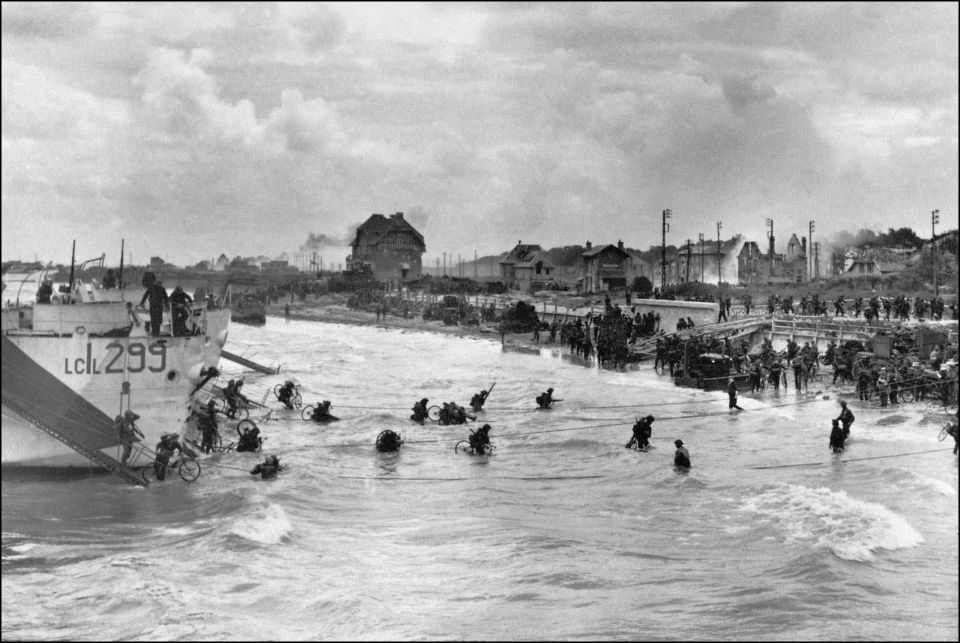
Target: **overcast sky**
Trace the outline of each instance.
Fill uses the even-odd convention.
[[[622,240],[631,247],[659,246],[661,210],[673,210],[668,245],[696,237],[740,234],[763,243],[765,218],[774,218],[779,253],[792,232],[803,236],[812,218],[818,235],[863,227],[879,231],[908,226],[929,237],[931,209],[940,209],[941,229],[958,227],[958,4],[591,3],[55,4],[2,3],[2,258],[68,261],[73,238],[83,259],[105,253],[116,264],[122,237],[139,264],[155,254],[180,265],[218,256],[296,253],[311,238],[328,261],[344,261],[356,227],[372,214],[402,211],[425,238],[429,265],[444,252],[468,258],[507,251],[519,240],[548,247]]]

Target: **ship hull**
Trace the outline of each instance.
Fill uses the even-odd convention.
[[[19,373],[43,373],[35,382],[5,382],[1,425],[3,466],[54,467],[90,466],[88,460],[36,426],[17,409],[30,408],[31,398],[42,399],[44,390],[28,388],[56,384],[50,378],[54,378],[111,418],[129,408],[142,417],[136,423],[144,435],[142,445],[152,450],[164,432],[184,432],[194,390],[200,382],[202,369],[218,366],[220,352],[227,339],[230,310],[206,311],[206,331],[203,335],[151,337],[141,333],[118,337],[92,336],[86,332],[74,332],[70,335],[9,334],[5,337],[21,350],[3,352],[5,378],[17,378]],[[135,465],[148,464],[150,457],[135,450],[131,463]],[[119,457],[121,447],[114,443],[100,450],[112,457]],[[33,363],[17,363],[12,360],[28,360]]]

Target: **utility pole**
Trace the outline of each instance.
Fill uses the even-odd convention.
[[[704,281],[704,234],[699,232],[699,242],[701,253],[700,251],[701,276],[700,283],[702,284]]]
[[[814,245],[814,270],[817,287],[819,292],[820,285],[819,278],[819,265],[820,243],[816,242]]]
[[[444,252],[443,255],[443,274],[445,277],[446,273],[446,252]]]
[[[688,237],[687,242],[687,254],[686,269],[685,282],[689,282],[690,263],[691,247],[691,241]]]
[[[665,236],[666,232],[669,228],[669,224],[667,223],[667,219],[671,218],[671,209],[665,209],[662,213],[662,246],[661,269],[661,297],[665,289],[666,271],[666,251]]]
[[[811,251],[807,257],[808,263],[808,283],[814,272],[813,254],[813,233],[815,229],[815,224],[814,220],[809,220],[809,238],[808,240]]]
[[[937,260],[935,238],[935,226],[939,221],[939,209],[935,209],[931,213],[932,232],[931,243],[931,247],[933,263],[933,278],[935,290],[935,297],[939,297],[939,292],[937,266]]]
[[[721,233],[722,223],[717,221],[717,228],[718,238],[717,242],[718,260],[718,288],[719,290],[722,280],[722,250]]]
[[[474,266],[474,281],[478,280],[477,279],[477,252],[475,249]]]
[[[435,277],[440,275],[440,259],[439,257],[435,259],[436,265],[436,273]]]

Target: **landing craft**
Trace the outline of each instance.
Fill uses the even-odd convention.
[[[231,314],[228,308],[208,308],[206,301],[190,305],[186,335],[174,336],[169,312],[165,312],[159,336],[151,336],[134,305],[140,301],[141,289],[104,288],[94,279],[83,279],[85,266],[104,262],[102,257],[81,264],[78,276],[52,296],[49,303],[38,303],[26,284],[42,282],[48,271],[40,271],[18,283],[6,283],[2,322],[2,466],[68,467],[89,466],[91,460],[109,468],[120,449],[112,418],[130,408],[141,416],[137,424],[145,436],[142,445],[152,450],[163,432],[183,432],[189,409],[197,396],[210,394],[201,384],[201,371],[217,367],[227,337]],[[135,448],[129,464],[136,466],[148,464],[151,457]],[[16,300],[9,299],[16,287]]]

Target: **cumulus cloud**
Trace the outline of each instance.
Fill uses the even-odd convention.
[[[36,37],[55,40],[87,36],[97,25],[97,17],[92,7],[85,3],[33,2],[4,2],[2,10],[2,31],[5,36],[24,37]]]
[[[932,207],[956,219],[957,185],[957,6],[944,4],[669,3],[337,4],[94,4],[39,6],[3,3],[3,254],[40,243],[67,245],[76,221],[95,222],[105,236],[122,234],[133,221],[175,260],[190,261],[224,251],[229,255],[276,254],[316,242],[343,241],[372,213],[402,211],[427,237],[429,253],[498,253],[521,239],[550,246],[621,239],[633,248],[659,244],[659,212],[668,206],[675,212],[668,243],[681,243],[724,222],[724,231],[762,241],[765,217],[775,218],[778,229],[802,234],[809,218],[826,234],[854,219],[866,228],[921,224]],[[38,242],[21,233],[38,214],[54,233]],[[170,238],[170,222],[190,227],[188,238]],[[465,234],[481,220],[483,234]]]

